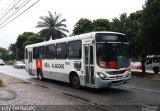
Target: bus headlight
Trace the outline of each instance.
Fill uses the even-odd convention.
[[[97,73],[102,80],[108,79],[107,78],[107,76],[101,72],[99,72]]]

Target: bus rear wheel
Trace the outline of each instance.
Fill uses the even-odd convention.
[[[71,79],[71,83],[73,87],[73,88],[78,89],[80,88],[80,82],[79,78],[77,74],[74,74]]]
[[[157,74],[159,73],[159,69],[160,68],[156,67],[154,68],[153,69],[154,73]]]
[[[39,70],[38,69],[37,74],[39,80],[44,80],[42,73],[42,72],[43,71]]]

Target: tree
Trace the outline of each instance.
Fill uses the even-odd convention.
[[[15,60],[16,58],[16,44],[10,44],[9,48],[7,49],[9,49],[9,53],[10,59],[8,60]]]
[[[66,22],[66,19],[64,19],[60,20],[61,14],[56,14],[56,12],[54,16],[53,17],[52,12],[51,14],[48,10],[49,16],[44,16],[39,18],[43,21],[42,22],[38,22],[36,27],[39,28],[44,28],[39,32],[41,36],[46,38],[46,40],[50,40],[52,37],[52,41],[54,39],[62,38],[68,36],[64,33],[66,32],[70,32],[66,29],[66,24],[63,23]]]
[[[24,33],[19,35],[16,42],[16,59],[19,60],[24,59],[24,51],[25,47],[24,44],[27,40],[28,37],[34,34],[35,33],[29,32],[24,32]]]
[[[126,31],[127,31],[126,33],[129,39],[130,43],[132,46],[133,53],[132,54],[133,57],[138,57],[136,56],[142,55],[142,44],[141,46],[142,42],[142,21],[143,11],[141,10],[142,11],[138,11],[130,14],[128,18],[127,23],[128,24],[127,27]]]
[[[35,34],[28,36],[28,37],[24,44],[23,43],[24,47],[27,45],[28,45],[41,42],[45,40],[41,37],[41,36],[37,34]]]
[[[143,46],[143,51],[146,55],[148,54],[152,54],[157,55],[155,54],[160,54],[160,49],[159,51],[160,45],[160,27],[159,29],[160,23],[160,1],[158,0],[147,0],[143,8],[143,25],[142,30],[143,28],[143,36],[142,40],[143,40],[142,44],[144,47]]]
[[[74,28],[73,33],[72,35],[76,35],[90,32],[95,31],[105,31],[109,30],[110,24],[109,25],[109,20],[105,19],[97,19],[92,21],[88,19],[82,18],[75,24]]]
[[[106,31],[110,30],[110,24],[109,20],[105,19],[95,19],[97,20],[93,20],[93,23],[94,29],[92,30],[97,31]]]
[[[128,29],[127,24],[128,26],[127,21],[128,23],[128,18],[126,13],[122,13],[124,14],[121,14],[119,18],[115,18],[111,20],[113,21],[110,23],[110,30],[113,31],[117,32],[126,33],[127,29]]]
[[[16,59],[19,60],[24,59],[24,56],[25,46],[31,44],[41,42],[44,40],[42,37],[32,32],[24,32],[24,33],[19,35],[15,44],[16,44],[16,52],[15,56],[16,54]]]
[[[0,47],[0,59],[4,59],[5,60],[6,59],[6,55],[8,52],[8,50],[4,48]]]
[[[94,27],[92,23],[93,22],[89,20],[84,18],[81,18],[75,25],[73,30],[73,34],[71,35],[76,35],[86,33],[93,31]]]

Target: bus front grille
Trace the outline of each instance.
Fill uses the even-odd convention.
[[[107,73],[111,75],[123,74],[126,70],[122,70],[120,71],[110,71],[105,73]]]

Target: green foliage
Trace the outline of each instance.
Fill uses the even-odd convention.
[[[23,45],[24,45],[24,48],[27,44],[28,45],[41,42],[45,40],[39,35],[35,34],[34,34],[30,36],[29,35],[26,41]]]
[[[9,48],[8,48],[10,52],[13,52],[11,53],[16,52],[16,44],[10,44]]]
[[[9,51],[7,49],[0,47],[0,53],[7,53]]]
[[[0,59],[2,59],[6,60],[6,56],[5,56],[8,52],[8,50],[4,48],[0,47]]]
[[[110,30],[112,31],[124,33],[128,30],[125,29],[128,29],[128,18],[126,13],[122,13],[124,14],[121,14],[119,18],[115,18],[111,20],[113,21],[110,23]]]
[[[141,37],[142,39],[142,11],[136,11],[138,12],[131,13],[127,19],[126,22],[126,28],[124,32],[128,37],[131,45],[132,47],[132,56],[134,57],[138,57],[136,56],[141,55],[142,51],[142,47],[143,48],[141,44],[142,40]]]
[[[160,27],[159,29],[160,23],[160,1],[158,0],[147,0],[144,7],[143,8],[143,29],[142,27],[143,31],[143,41],[142,45],[143,43],[144,48],[143,50],[145,54],[160,54],[160,49],[159,51],[160,45]]]
[[[66,29],[66,24],[63,23],[66,22],[66,19],[64,19],[60,20],[61,14],[58,14],[57,16],[56,12],[54,16],[53,17],[52,12],[51,14],[48,10],[49,16],[44,16],[39,18],[43,21],[42,22],[38,22],[36,27],[39,28],[44,28],[38,33],[47,40],[50,40],[52,36],[52,40],[55,39],[62,38],[68,36],[64,33],[66,32],[70,32]]]
[[[91,21],[87,19],[83,18],[81,18],[75,25],[73,30],[73,34],[71,35],[76,35],[90,32],[95,31],[105,31],[109,30],[109,26],[110,28],[109,24],[109,20],[105,19],[99,19]]]
[[[110,30],[110,24],[109,20],[105,19],[96,19],[98,20],[94,20],[93,23],[94,29],[92,30],[97,31],[105,31]]]
[[[9,48],[9,52],[11,53],[8,54],[9,58],[8,60],[10,61],[11,59],[12,61],[15,60],[16,56],[16,44],[10,44]]]
[[[15,52],[16,58],[18,60],[24,59],[24,53],[26,44],[27,45],[36,43],[41,42],[44,40],[42,37],[32,32],[24,32],[24,33],[19,35],[17,39],[17,42],[14,44],[17,46],[12,45],[10,49],[12,49],[13,55]],[[16,51],[15,49],[16,46]]]
[[[94,27],[92,23],[93,22],[89,20],[84,18],[81,18],[75,25],[73,31],[73,35],[76,35],[86,33],[93,31]]]
[[[25,47],[24,43],[26,42],[28,37],[34,34],[35,33],[29,32],[24,32],[24,33],[19,35],[16,42],[16,59],[20,60],[23,59],[24,59],[24,51]]]

